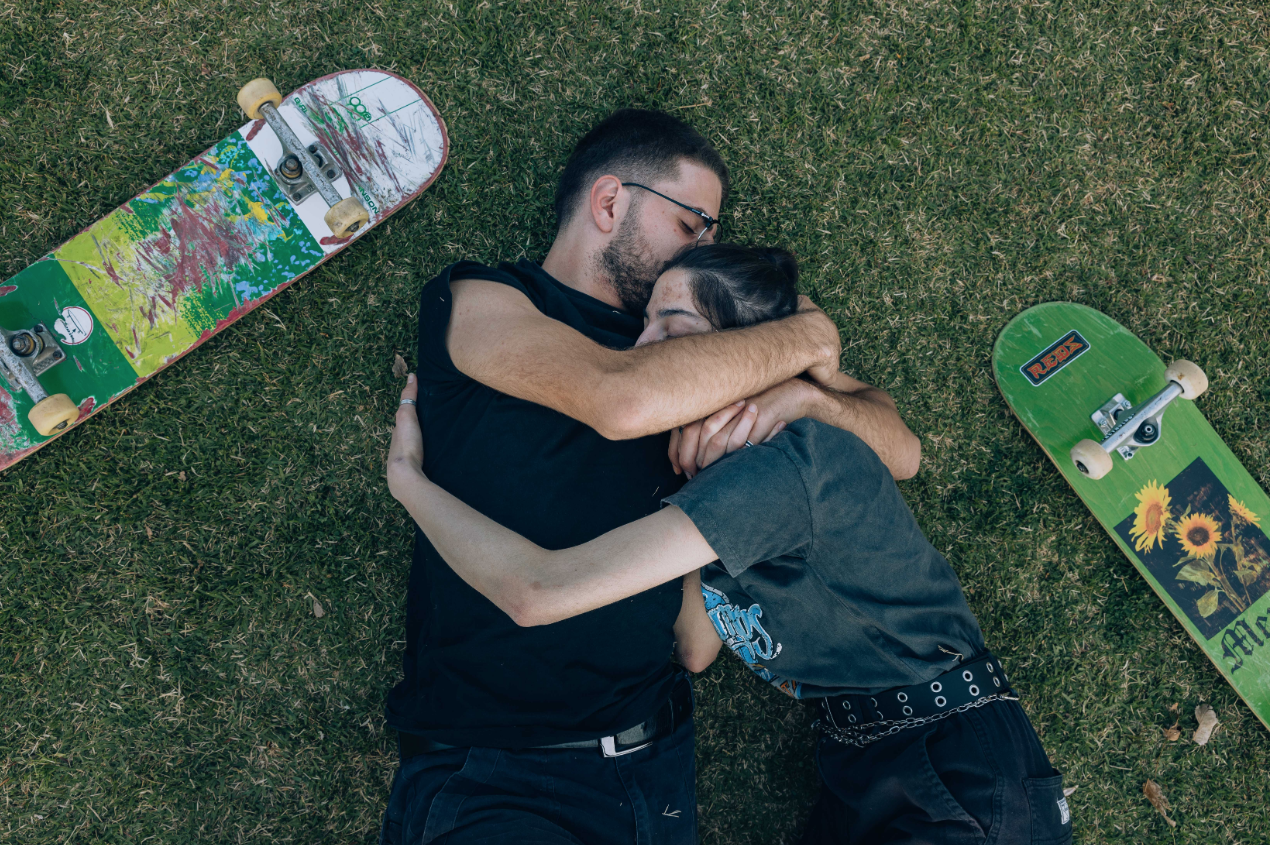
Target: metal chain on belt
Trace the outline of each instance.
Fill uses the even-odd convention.
[[[953,715],[981,707],[991,702],[999,700],[1017,701],[1019,696],[1006,693],[997,693],[931,716],[893,720],[880,720],[859,725],[851,725],[845,728],[838,726],[830,716],[828,724],[824,719],[817,719],[813,726],[818,727],[832,739],[861,748],[906,729],[917,727],[938,721]],[[878,733],[865,733],[869,730],[885,729]]]

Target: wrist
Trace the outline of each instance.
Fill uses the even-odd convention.
[[[431,483],[423,473],[421,467],[415,466],[413,462],[400,458],[389,460],[387,471],[387,476],[389,492],[400,501],[406,490]]]

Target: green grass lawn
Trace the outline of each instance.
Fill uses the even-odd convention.
[[[613,108],[632,104],[674,110],[715,140],[734,172],[734,197],[723,217],[729,238],[790,246],[805,263],[805,288],[842,325],[845,369],[890,391],[925,448],[920,475],[902,486],[924,529],[948,556],[1056,765],[1067,774],[1078,842],[1262,843],[1270,839],[1270,739],[1008,412],[990,376],[991,343],[1008,319],[1030,304],[1064,298],[1105,310],[1164,356],[1196,360],[1213,381],[1200,407],[1263,487],[1270,486],[1270,182],[1270,19],[1257,3],[824,2],[631,0],[545,2],[106,2],[0,1],[0,280],[12,275],[242,124],[233,97],[242,81],[267,74],[284,90],[337,69],[376,66],[408,76],[432,97],[451,130],[451,160],[435,186],[373,234],[95,419],[0,477],[0,842],[373,842],[396,759],[381,704],[399,672],[411,530],[380,475],[395,399],[394,352],[414,358],[418,290],[436,270],[457,259],[542,258],[550,241],[553,182],[574,139]],[[809,713],[724,659],[697,681],[702,840],[728,844],[794,842],[815,790]],[[1207,747],[1164,739],[1177,703],[1186,739],[1199,701],[1214,704],[1223,724]],[[1160,783],[1181,825],[1171,830],[1141,795],[1146,778]]]

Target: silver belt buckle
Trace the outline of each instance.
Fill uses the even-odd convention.
[[[604,757],[609,758],[613,758],[627,755],[651,746],[653,742],[651,739],[645,742],[623,750],[617,750],[615,736],[605,736],[600,738],[600,746]]]

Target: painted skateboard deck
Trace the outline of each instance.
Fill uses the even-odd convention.
[[[370,214],[368,223],[350,237],[336,238],[322,218],[328,206],[316,192],[293,205],[270,170],[282,157],[283,145],[263,118],[249,123],[0,286],[0,327],[14,331],[42,323],[61,346],[62,360],[38,376],[48,394],[66,394],[79,408],[78,419],[57,435],[42,437],[26,417],[33,404],[26,394],[0,377],[0,470],[9,467],[110,404],[343,249],[418,195],[437,178],[448,156],[448,139],[444,122],[430,100],[408,80],[376,69],[338,72],[306,84],[285,97],[278,111],[304,144],[321,143],[342,170],[333,185],[342,197],[356,196]]]
[[[1082,439],[1102,441],[1104,434],[1090,417],[1119,393],[1136,408],[1169,386],[1165,363],[1132,333],[1104,314],[1082,305],[1057,302],[1031,307],[1013,319],[1000,334],[993,351],[994,376],[1007,404],[1149,584],[1258,717],[1270,728],[1270,542],[1265,533],[1270,513],[1269,498],[1207,422],[1196,403],[1179,397],[1170,402],[1159,420],[1155,443],[1137,448],[1130,460],[1112,453],[1112,469],[1103,477],[1094,481],[1079,470],[1069,452]]]

